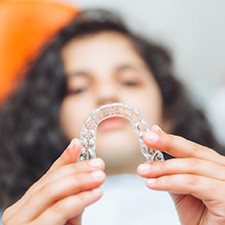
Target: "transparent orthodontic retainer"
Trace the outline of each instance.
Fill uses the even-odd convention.
[[[141,152],[146,159],[146,160],[163,161],[164,157],[160,151],[148,148],[145,144],[143,140],[143,134],[148,131],[148,127],[146,122],[144,118],[139,111],[132,107],[128,105],[120,103],[113,103],[111,104],[104,105],[98,108],[91,112],[90,116],[85,120],[83,126],[80,136],[81,137],[82,149],[79,157],[79,161],[83,161],[92,159],[96,158],[95,148],[96,146],[95,142],[96,138],[96,134],[97,128],[100,122],[109,118],[114,117],[122,117],[128,119],[132,124],[139,141],[141,149]]]

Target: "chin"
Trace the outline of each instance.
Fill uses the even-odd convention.
[[[113,133],[115,134],[102,135],[98,137],[97,136],[96,151],[97,156],[103,158],[103,160],[110,161],[123,161],[129,160],[129,158],[137,157],[138,154],[142,154],[139,151],[140,148],[138,140],[136,136],[133,136],[136,134],[130,135],[127,134],[129,133],[121,133],[120,135]]]

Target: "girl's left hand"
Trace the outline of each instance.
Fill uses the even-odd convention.
[[[147,163],[139,165],[137,170],[140,176],[147,178],[147,185],[150,189],[167,191],[171,193],[173,199],[182,225],[225,225],[225,157],[206,147],[187,140],[178,136],[167,134],[161,130],[158,126],[154,125],[149,132],[144,135],[144,141],[148,147],[168,153],[176,158],[161,162],[157,161],[145,162]]]

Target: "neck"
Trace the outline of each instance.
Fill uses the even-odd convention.
[[[106,167],[105,171],[107,175],[112,175],[127,174],[136,174],[136,171],[137,165],[133,166],[123,165],[112,167],[112,166],[110,167],[106,165]]]

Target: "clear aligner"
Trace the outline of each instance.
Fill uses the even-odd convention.
[[[79,161],[82,161],[96,158],[95,148],[96,146],[96,134],[97,128],[100,122],[109,118],[114,117],[122,117],[127,119],[131,122],[136,133],[140,144],[141,152],[146,159],[146,160],[163,161],[164,159],[163,155],[160,151],[148,148],[145,144],[143,140],[143,134],[148,131],[148,127],[146,122],[144,118],[139,111],[132,107],[128,105],[120,103],[114,103],[110,104],[104,105],[98,108],[91,112],[90,116],[84,121],[83,128],[80,135],[81,137],[82,149],[81,153],[79,157]]]

